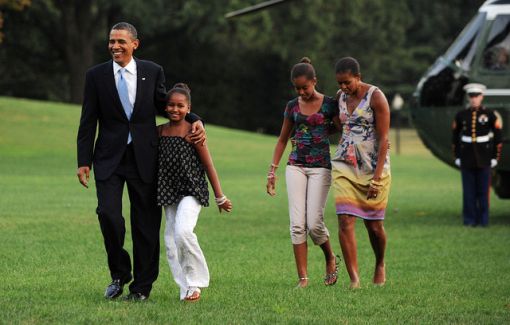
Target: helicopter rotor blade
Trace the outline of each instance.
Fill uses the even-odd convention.
[[[227,13],[224,17],[228,19],[231,18],[238,17],[247,14],[251,13],[276,5],[289,1],[290,0],[269,0],[271,1],[266,1],[261,3],[238,10]]]

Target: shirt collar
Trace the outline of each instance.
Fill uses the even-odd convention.
[[[125,71],[126,71],[134,75],[136,75],[137,69],[136,61],[133,57],[130,62],[124,67]],[[115,76],[122,67],[119,64],[114,61],[113,62],[113,68],[114,74]]]

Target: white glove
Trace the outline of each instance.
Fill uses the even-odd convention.
[[[461,165],[461,163],[460,158],[456,158],[454,163],[455,163],[456,166],[460,167]]]
[[[496,159],[491,159],[491,168],[493,168],[497,166],[498,162]]]

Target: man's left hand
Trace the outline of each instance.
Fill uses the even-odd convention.
[[[497,159],[491,159],[491,168],[492,168],[496,167],[498,163]]]
[[[205,145],[206,139],[206,134],[205,129],[203,124],[201,120],[194,122],[192,125],[191,133],[189,136],[191,141],[195,144],[200,144]]]

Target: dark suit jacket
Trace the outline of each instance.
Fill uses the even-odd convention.
[[[165,79],[162,67],[149,61],[135,59],[137,66],[137,91],[131,120],[127,119],[116,88],[113,70],[113,64],[111,60],[93,67],[87,71],[86,76],[83,106],[77,139],[78,167],[85,166],[93,166],[95,178],[99,180],[105,180],[109,178],[119,165],[127,145],[128,132],[130,131],[132,136],[132,142],[139,174],[143,181],[148,183],[155,181],[157,157],[158,137],[155,119],[156,115],[164,111],[166,91],[164,83]],[[98,124],[99,126],[97,139],[94,143]]]

